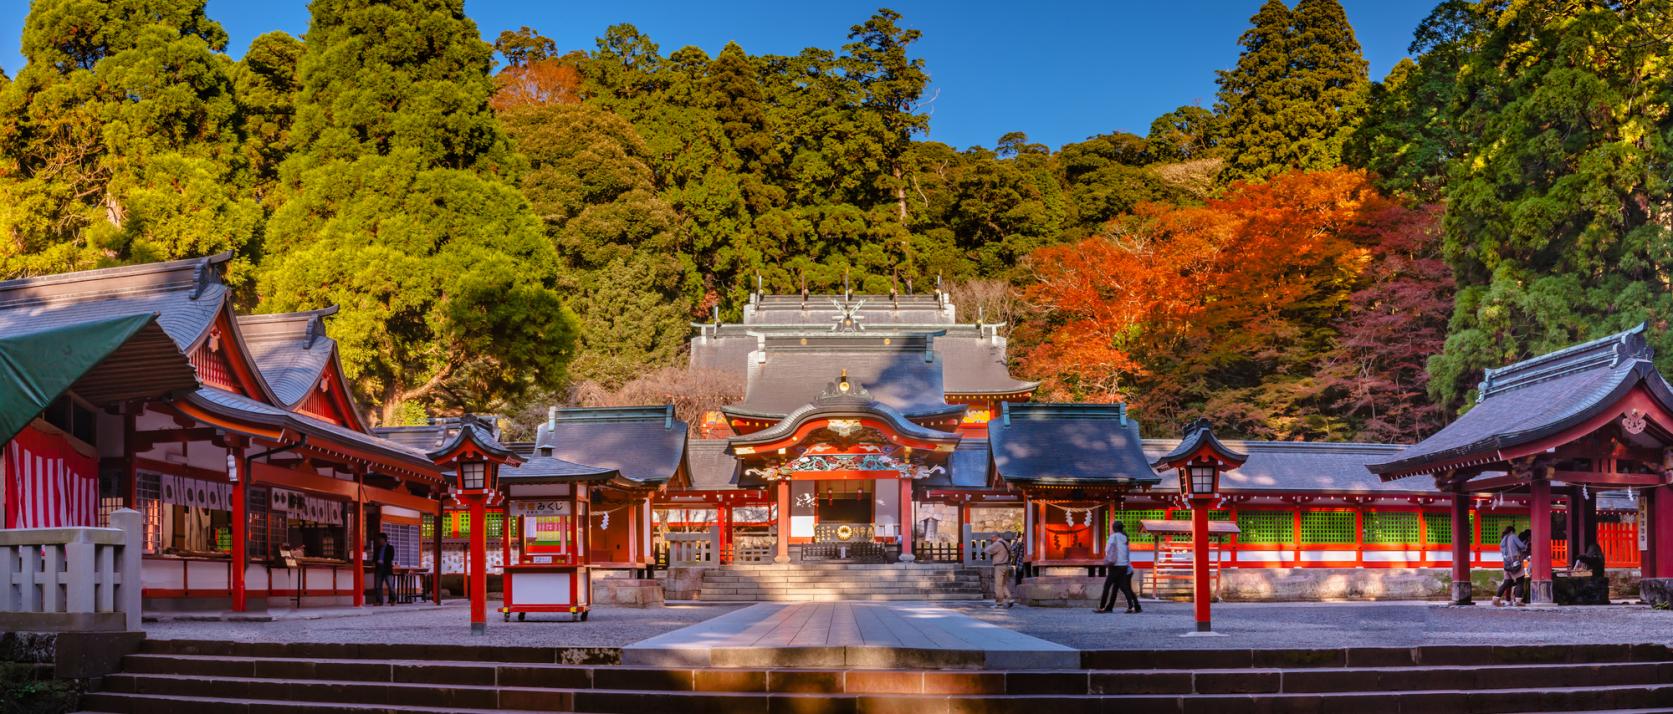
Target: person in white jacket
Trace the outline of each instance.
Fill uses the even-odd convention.
[[[1513,526],[1507,525],[1502,532],[1500,545],[1502,566],[1505,576],[1491,603],[1496,607],[1505,602],[1512,605],[1526,605],[1525,601],[1518,603],[1516,589],[1518,582],[1524,573],[1523,563],[1528,554],[1523,542],[1518,536]]]
[[[1108,613],[1113,611],[1115,595],[1118,590],[1124,596],[1127,604],[1126,613],[1140,613],[1142,609],[1131,585],[1133,572],[1130,562],[1129,542],[1123,522],[1117,521],[1111,525],[1111,532],[1105,544],[1104,559],[1107,571],[1099,606],[1094,612]]]

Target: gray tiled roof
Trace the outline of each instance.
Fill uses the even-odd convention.
[[[1372,472],[1394,478],[1432,467],[1487,464],[1499,460],[1496,451],[1544,438],[1590,418],[1635,387],[1642,384],[1654,398],[1673,408],[1673,392],[1651,361],[1653,353],[1644,340],[1642,324],[1637,328],[1487,372],[1475,406],[1440,431],[1390,458],[1366,465]]]
[[[943,372],[946,392],[959,394],[1008,393],[1028,391],[1038,386],[1038,382],[1018,380],[1011,375],[1006,364],[1007,347],[1006,338],[993,334],[972,337],[950,334],[935,340],[936,351],[943,360]]]
[[[239,316],[238,325],[250,354],[265,379],[281,402],[293,408],[300,404],[319,381],[332,360],[336,343],[324,334],[322,319],[336,312],[336,307],[312,311],[281,314]]]
[[[1242,466],[1222,474],[1221,487],[1228,493],[1262,492],[1356,494],[1399,493],[1436,493],[1431,479],[1420,479],[1386,482],[1367,471],[1366,465],[1389,457],[1402,449],[1402,445],[1369,443],[1256,441],[1224,440],[1224,446],[1248,455]],[[1144,451],[1154,460],[1181,446],[1180,439],[1144,439]],[[1165,492],[1177,491],[1177,477],[1170,470],[1155,490]]]
[[[614,469],[594,467],[575,463],[551,456],[534,456],[527,458],[520,466],[504,466],[500,468],[499,475],[502,481],[529,483],[546,483],[607,481],[617,476],[618,472]]]
[[[438,471],[430,459],[423,451],[371,434],[366,434],[267,404],[233,393],[210,387],[203,387],[185,397],[200,407],[236,418],[324,437],[343,443],[355,445],[405,462],[414,470],[435,475]]]
[[[1206,447],[1224,464],[1243,463],[1248,457],[1247,453],[1229,446],[1215,435],[1209,421],[1205,418],[1199,418],[1186,427],[1184,438],[1171,450],[1152,459],[1153,466],[1165,468],[1197,453]]]
[[[445,425],[434,424],[430,425],[385,427],[375,427],[372,432],[382,438],[422,452],[429,452],[441,447],[449,433],[449,429]]]
[[[865,387],[877,401],[909,415],[944,410],[941,363],[933,351],[928,351],[926,337],[891,337],[891,345],[883,345],[880,338],[841,333],[827,336],[808,335],[804,346],[799,337],[769,337],[764,361],[751,360],[745,398],[736,410],[758,414],[786,414],[813,401],[846,370],[850,381]]]
[[[851,307],[858,306],[862,325],[867,327],[890,324],[952,324],[955,320],[954,307],[941,295],[855,295],[845,300],[842,295],[809,295],[805,300],[800,295],[757,295],[744,309],[744,324],[794,324],[830,326],[839,313],[838,302]]]
[[[1000,415],[988,423],[989,440],[996,470],[1007,481],[1096,485],[1149,485],[1160,480],[1143,450],[1137,422],[1127,418],[1123,405],[1042,403],[1006,403]]]
[[[689,441],[687,452],[687,459],[690,472],[690,490],[704,491],[715,490],[738,490],[738,460],[727,452],[727,439],[698,439]]]
[[[957,446],[947,463],[948,473],[934,475],[925,479],[923,483],[927,488],[984,489],[989,485],[988,479],[990,459],[989,442],[984,439],[964,438]]]
[[[221,283],[219,265],[230,259],[230,253],[210,257],[0,281],[0,331],[47,328],[122,314],[158,313],[158,323],[183,351],[190,348],[200,340],[221,310],[228,294],[225,286]]]
[[[950,325],[918,324],[890,324],[858,334],[859,338],[879,342],[887,335],[933,336],[932,346],[938,358],[945,392],[957,394],[982,394],[1009,393],[1032,390],[1039,383],[1015,379],[1006,366],[1007,338],[997,335],[997,325],[956,324]],[[727,371],[747,380],[751,372],[750,355],[761,345],[762,338],[784,337],[823,336],[826,344],[839,336],[818,325],[781,324],[777,325],[695,324],[698,332],[690,342],[689,364],[694,368]]]
[[[451,434],[442,444],[428,451],[427,456],[432,459],[440,459],[461,446],[467,440],[474,443],[477,449],[488,455],[512,461],[522,460],[521,456],[508,447],[500,443],[496,433],[497,429],[491,424],[478,419],[468,414],[455,421]]]
[[[790,413],[768,428],[735,437],[729,441],[734,444],[756,444],[782,438],[793,434],[803,424],[811,420],[823,418],[872,416],[887,422],[899,434],[934,442],[952,442],[960,438],[956,433],[929,428],[911,421],[900,411],[871,399],[863,394],[859,396],[842,398],[822,396]],[[954,414],[962,411],[962,407],[952,407]]]
[[[673,416],[673,406],[643,406],[639,407],[591,407],[555,409],[555,420],[539,425],[536,438],[537,454],[550,449],[549,455],[578,464],[617,470],[626,478],[638,483],[650,485],[665,483],[675,475],[686,459],[687,425]]]

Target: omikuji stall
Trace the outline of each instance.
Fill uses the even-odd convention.
[[[593,468],[549,456],[535,456],[516,467],[501,467],[500,484],[508,521],[503,546],[503,617],[508,622],[514,612],[521,622],[530,613],[567,613],[575,620],[586,621],[591,601],[591,585],[588,570],[586,525],[595,488],[621,478],[617,470]]]

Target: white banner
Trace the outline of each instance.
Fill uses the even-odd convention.
[[[159,500],[168,504],[222,511],[230,510],[231,484],[212,482],[194,478],[163,474],[158,474]]]
[[[546,516],[567,516],[572,515],[572,502],[567,500],[510,500],[510,515],[535,517]]]
[[[270,511],[288,513],[301,520],[332,525],[344,525],[343,503],[332,500],[278,488],[272,488],[270,498]]]

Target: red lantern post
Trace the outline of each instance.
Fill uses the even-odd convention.
[[[460,419],[459,429],[445,446],[428,454],[440,466],[456,466],[456,480],[452,488],[455,496],[467,504],[470,518],[470,538],[468,571],[471,626],[472,634],[486,634],[486,583],[486,508],[489,501],[498,497],[496,480],[499,466],[508,463],[515,466],[523,462],[522,458],[498,443],[489,425],[471,415]],[[439,519],[436,538],[441,537]]]
[[[1213,435],[1212,428],[1207,419],[1199,419],[1188,425],[1180,445],[1153,463],[1159,468],[1173,468],[1179,473],[1179,492],[1192,509],[1193,589],[1196,633],[1212,633],[1211,599],[1209,511],[1219,499],[1219,477],[1223,471],[1234,469],[1246,461],[1248,455],[1229,449]]]

